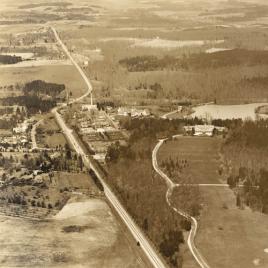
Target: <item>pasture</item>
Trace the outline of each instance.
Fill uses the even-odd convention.
[[[160,149],[158,155],[158,160],[160,164],[164,161],[171,159],[175,161],[187,160],[187,165],[182,169],[179,176],[181,181],[187,183],[220,183],[222,179],[218,172],[220,165],[220,157],[219,152],[221,141],[222,140],[218,138],[202,137],[188,137],[184,136],[172,141],[167,141]]]
[[[75,68],[71,65],[48,65],[46,66],[31,67],[21,68],[1,68],[1,74],[0,87],[25,83],[35,80],[43,80],[52,83],[65,84],[67,92],[72,92],[72,97],[78,97],[85,93],[87,89],[85,84],[80,75]]]
[[[196,239],[196,245],[211,267],[223,268],[236,267],[250,268],[255,266],[263,268],[268,266],[268,254],[266,253],[268,246],[267,240],[268,234],[268,216],[251,210],[248,208],[241,209],[236,206],[236,198],[234,192],[227,187],[200,187],[195,188],[196,195],[189,192],[185,202],[181,197],[183,189],[175,188],[172,197],[173,204],[178,207],[189,211],[189,203],[193,202],[197,202],[201,205],[200,216],[198,216],[199,227]],[[203,183],[219,183],[224,182],[224,175],[220,176],[218,171],[221,161],[219,151],[222,140],[215,138],[193,137],[180,137],[178,140],[170,141],[163,145],[159,152],[158,162],[172,158],[175,162],[178,159],[186,159],[189,165],[179,173],[180,182]],[[189,259],[189,253],[185,248],[186,267],[195,267]]]

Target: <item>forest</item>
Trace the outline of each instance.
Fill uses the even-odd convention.
[[[38,95],[42,94],[47,95],[53,97],[55,97],[63,91],[65,90],[65,85],[63,84],[50,83],[40,80],[35,80],[25,84],[23,88],[23,91],[25,95]]]
[[[2,105],[9,106],[14,105],[25,106],[29,114],[34,114],[41,112],[47,112],[51,110],[52,108],[56,106],[56,101],[54,100],[45,100],[41,98],[36,95],[29,95],[25,96],[9,97],[0,99],[1,106]]]
[[[127,58],[120,60],[119,63],[126,68],[130,72],[139,72],[154,71],[168,69],[173,71],[182,69],[189,70],[198,70],[214,68],[218,68],[236,66],[243,66],[268,65],[268,51],[258,51],[242,49],[232,49],[234,50],[229,50],[212,53],[196,53],[188,55],[184,55],[180,58],[169,56],[165,56],[161,58],[154,56],[139,56]]]
[[[22,58],[19,56],[4,55],[0,55],[0,63],[3,64],[15,64],[19,62],[22,62]]]
[[[166,185],[158,175],[154,171],[152,166],[151,157],[152,148],[155,144],[155,139],[149,138],[142,138],[125,147],[115,143],[109,150],[107,160],[109,178],[108,182],[137,224],[139,225],[172,267],[182,267],[182,258],[180,250],[180,244],[184,243],[183,229],[185,226],[185,220],[179,216],[172,210],[168,206],[165,199],[166,190]]]
[[[268,149],[268,120],[260,120],[258,121],[245,121],[243,124],[239,125],[233,125],[233,126],[230,130],[226,143],[229,144],[236,143],[234,144],[239,145],[242,147],[251,147],[260,148],[264,149],[264,148]]]
[[[260,211],[264,213],[268,213],[268,171],[267,167],[268,155],[268,120],[262,120],[258,121],[247,121],[240,125],[235,126],[230,129],[229,134],[223,147],[223,152],[226,158],[232,163],[229,169],[229,175],[226,182],[233,188],[236,194],[237,202],[237,206],[241,208],[248,206],[254,210]],[[242,184],[245,187],[237,187]]]

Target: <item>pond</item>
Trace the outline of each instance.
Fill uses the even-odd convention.
[[[190,116],[206,119],[240,119],[245,120],[247,119],[256,120],[256,114],[255,110],[259,107],[264,105],[268,105],[268,103],[250,103],[252,104],[230,105],[223,105],[209,104],[193,107],[194,113]]]

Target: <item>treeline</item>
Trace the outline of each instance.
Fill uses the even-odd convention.
[[[243,79],[241,82],[242,84],[252,86],[252,87],[255,86],[266,87],[267,89],[268,83],[268,76],[263,76],[265,77],[259,76],[258,77],[248,78]]]
[[[19,62],[22,62],[22,58],[19,56],[4,55],[0,55],[0,63],[3,64],[15,64]]]
[[[178,119],[170,120],[159,118],[150,117],[146,118],[132,118],[129,117],[121,119],[120,124],[123,128],[131,132],[130,139],[130,143],[134,142],[144,137],[148,137],[156,139],[162,137],[170,137],[176,134],[183,133],[183,125],[188,125],[205,124],[202,120],[197,118],[189,119]]]
[[[119,61],[119,64],[126,68],[130,72],[137,72],[154,71],[167,69],[172,70],[178,70],[182,69],[186,70],[191,69],[203,69],[227,67],[236,66],[243,66],[268,65],[268,51],[249,50],[243,49],[235,49],[231,50],[220,51],[213,53],[198,53],[189,55],[178,58],[170,56],[166,56],[162,58],[159,58],[155,56],[141,56],[126,58]]]
[[[24,94],[26,95],[30,94],[31,95],[38,95],[43,94],[55,97],[63,91],[65,90],[65,86],[64,84],[48,83],[44,81],[40,80],[34,80],[24,85],[23,90]]]
[[[229,176],[227,182],[231,188],[236,189],[236,202],[237,206],[241,208],[245,206],[245,205],[250,207],[255,210],[261,211],[263,213],[268,214],[268,170],[263,168],[257,171],[253,169],[245,167],[240,167],[237,175],[233,175]],[[243,188],[239,187],[236,187],[242,184],[244,186]]]
[[[144,137],[149,137],[154,139],[164,137],[169,138],[173,135],[180,134],[184,134],[183,126],[188,125],[204,125],[205,123],[203,120],[196,117],[194,118],[173,119],[171,120],[165,119],[152,117],[144,118],[134,118],[126,117],[122,119],[121,118],[120,123],[121,127],[131,132],[130,139],[130,143],[134,142]],[[220,119],[212,120],[211,124],[220,127],[226,127],[227,129],[231,129],[235,130],[240,129],[243,125],[243,121],[240,119],[235,119],[229,120],[231,119],[224,120]]]
[[[226,182],[236,191],[236,202],[238,207],[248,206],[255,210],[260,211],[264,213],[268,213],[268,172],[267,168],[268,152],[268,120],[261,120],[259,121],[247,121],[242,124],[235,127],[231,128],[227,137],[226,141],[223,146],[223,151],[227,159],[232,163],[230,167],[227,168],[229,175]],[[242,185],[245,187],[238,187]]]
[[[268,65],[268,51],[264,51],[240,49],[232,49],[234,50],[229,50],[212,53],[205,53],[193,54],[183,59],[184,64],[182,65],[188,68],[200,69],[215,68],[225,67],[238,66],[247,66],[264,65]]]
[[[126,67],[129,72],[137,72],[152,71],[161,70],[169,68],[175,69],[181,69],[182,67],[179,60],[174,57],[168,56],[162,57],[164,58],[159,58],[155,56],[151,56],[150,55],[146,56],[139,56],[120,60],[119,62],[122,66]]]
[[[155,139],[147,138],[142,138],[128,146],[121,146],[117,143],[109,152],[109,159],[107,159],[107,166],[109,177],[107,181],[134,219],[156,246],[159,251],[165,258],[171,267],[182,267],[182,258],[180,250],[180,245],[184,243],[184,239],[182,230],[185,229],[189,230],[189,223],[186,223],[184,219],[175,213],[168,205],[165,199],[166,191],[166,185],[158,175],[153,170],[151,158],[152,149],[155,144]]]
[[[40,112],[47,112],[51,110],[52,108],[56,106],[56,101],[53,99],[49,100],[45,100],[40,97],[36,95],[27,95],[25,96],[8,97],[6,98],[0,99],[0,103],[3,105],[8,106],[14,105],[25,106],[28,112],[28,113],[33,114]]]
[[[229,142],[230,144],[235,143],[236,145],[240,145],[242,147],[248,147],[267,148],[268,146],[268,120],[259,120],[257,121],[247,121],[242,124],[240,124],[233,126],[230,130],[228,137],[226,141],[227,145]]]

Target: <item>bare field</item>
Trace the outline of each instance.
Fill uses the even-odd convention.
[[[137,257],[130,246],[106,203],[104,201],[96,199],[83,199],[71,202],[66,205],[61,212],[52,219],[47,221],[33,221],[19,218],[15,218],[0,216],[0,227],[1,231],[0,236],[1,245],[0,254],[0,266],[5,268],[10,267],[68,267],[72,268],[79,267],[99,267],[108,268],[145,267],[139,262]]]

